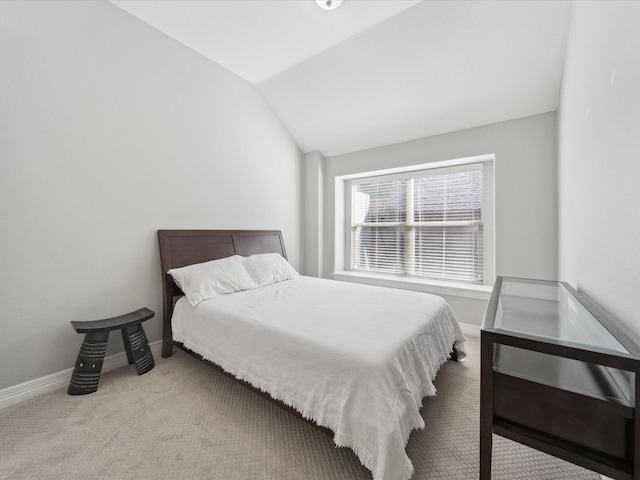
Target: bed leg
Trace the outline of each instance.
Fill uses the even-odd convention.
[[[458,354],[457,350],[455,346],[453,346],[450,355],[450,359],[457,362],[458,360]]]
[[[162,349],[162,353],[161,354],[162,358],[167,358],[171,356],[172,356],[173,350],[173,343],[170,341],[163,341]]]

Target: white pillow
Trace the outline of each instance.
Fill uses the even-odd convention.
[[[265,254],[256,254],[245,258],[245,265],[248,272],[254,283],[259,287],[299,277],[298,273],[279,253],[269,253]]]
[[[220,259],[173,269],[168,271],[177,285],[181,288],[190,304],[194,307],[203,300],[227,294],[256,288],[260,285],[253,281],[245,266],[243,257],[237,255]]]

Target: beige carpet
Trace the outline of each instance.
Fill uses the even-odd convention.
[[[369,471],[362,467],[349,449],[335,448],[329,437],[192,357],[179,351],[170,359],[156,358],[155,370],[138,377],[133,365],[103,374],[98,391],[87,396],[71,397],[62,389],[0,411],[0,480],[23,479],[123,479],[316,480],[371,479]],[[436,381],[438,396],[425,400],[423,411],[427,429],[412,433],[407,451],[415,466],[414,480],[465,480],[478,478],[479,355],[477,338],[470,338],[469,359],[463,364],[448,362],[441,370]],[[506,480],[599,479],[598,475],[495,436],[494,453],[494,479]]]

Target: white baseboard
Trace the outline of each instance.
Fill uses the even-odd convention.
[[[462,329],[463,334],[471,336],[480,337],[480,335],[481,327],[476,325],[468,324],[464,323],[460,323],[461,331]]]
[[[20,384],[0,390],[0,409],[19,403],[30,398],[68,386],[73,372],[73,367],[63,371],[52,374]],[[128,365],[126,352],[122,352],[104,358],[102,372],[106,372],[120,367]],[[162,346],[162,341],[157,341],[150,344],[151,351],[155,358],[160,357]]]

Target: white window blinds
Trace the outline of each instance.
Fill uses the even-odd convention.
[[[441,280],[461,282],[481,283],[483,279],[483,237],[482,232],[483,178],[482,163],[420,171],[409,174],[360,179],[352,183],[351,257],[353,270],[425,277]]]

